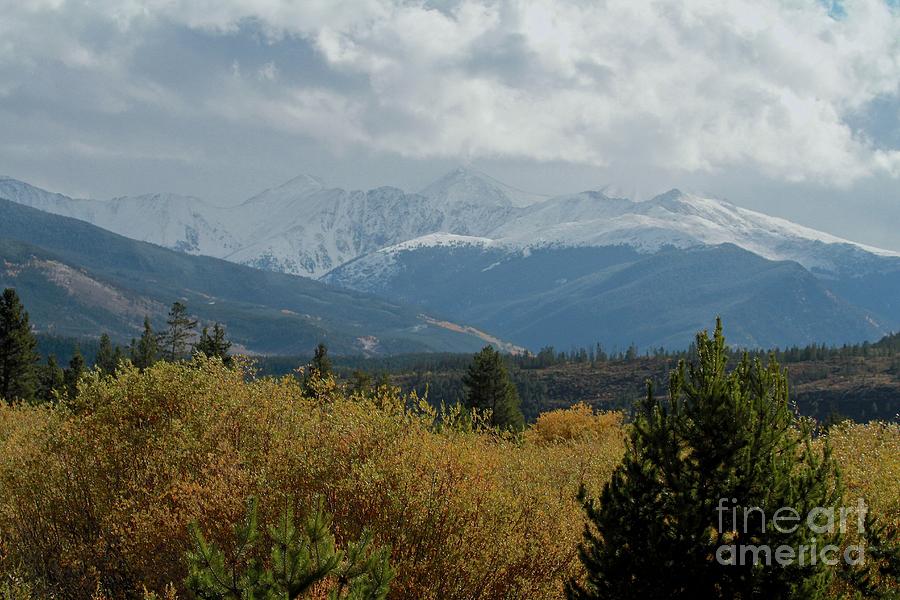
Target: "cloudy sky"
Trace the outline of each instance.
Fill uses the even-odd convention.
[[[416,190],[458,164],[469,164],[518,187],[548,194],[611,186],[642,198],[672,187],[710,194],[874,245],[900,250],[900,0],[719,0],[495,1],[307,0],[0,0],[0,172],[69,195],[105,197],[154,191],[180,192],[230,204],[301,173],[317,174],[336,186],[365,187],[387,184]]]

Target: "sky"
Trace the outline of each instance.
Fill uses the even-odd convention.
[[[102,198],[160,191],[196,195],[221,204],[232,204],[302,173],[317,175],[332,185],[361,189],[391,184],[414,192],[458,165],[469,165],[521,189],[551,194],[607,187],[641,199],[674,187],[718,197],[864,243],[900,251],[900,2],[896,0],[658,0],[654,1],[478,0],[417,2],[405,0],[0,0],[0,173],[73,196]]]

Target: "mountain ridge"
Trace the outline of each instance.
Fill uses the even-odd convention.
[[[423,313],[434,313],[533,349],[545,342],[567,343],[565,336],[586,343],[580,336],[605,333],[613,343],[669,344],[716,314],[733,315],[744,344],[843,343],[875,338],[900,325],[900,256],[717,200],[673,190],[639,202],[593,190],[527,202],[508,197],[513,192],[480,173],[458,168],[415,195],[387,185],[370,190],[342,190],[306,174],[261,192],[239,206],[217,207],[196,198],[165,194],[120,198],[110,202],[69,199],[11,179],[0,179],[0,194],[11,192],[15,199],[131,231],[130,236],[193,255],[211,254],[237,264],[275,273],[304,274],[349,290],[380,296],[385,301]],[[674,305],[648,303],[641,295],[679,298]],[[754,281],[782,301],[774,304],[746,281]],[[703,292],[695,297],[685,295],[688,284]],[[681,269],[680,279],[668,276],[671,269]],[[781,322],[781,332],[772,330],[771,322]],[[437,327],[444,319],[435,317],[429,326]],[[744,272],[746,282],[733,276]]]
[[[871,267],[881,258],[900,260],[900,253],[868,246],[716,199],[705,198],[674,189],[640,202],[592,191],[548,197],[520,191],[476,170],[458,168],[414,194],[389,186],[363,191],[331,187],[312,175],[301,175],[257,194],[237,206],[219,207],[195,197],[164,194],[121,197],[108,201],[70,199],[10,178],[0,178],[0,193],[26,205],[88,221],[126,236],[194,254],[204,254],[259,268],[316,277],[364,254],[431,234],[450,234],[493,239],[515,246],[595,246],[627,244],[649,254],[669,245],[680,247],[732,243],[771,260],[793,260],[824,275]]]

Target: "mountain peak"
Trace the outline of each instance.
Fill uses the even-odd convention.
[[[325,183],[318,177],[308,174],[301,174],[274,188],[276,190],[292,191],[298,193],[306,193],[323,189],[326,187]]]
[[[679,198],[687,195],[683,191],[677,188],[673,188],[659,195],[660,197],[664,197]]]
[[[85,203],[60,194],[48,191],[12,177],[2,176],[0,180],[0,197],[44,211],[55,212],[61,204],[70,203]]]
[[[254,204],[261,201],[272,201],[278,199],[290,200],[316,192],[325,189],[325,183],[319,178],[309,174],[301,174],[277,186],[263,191],[244,202],[244,204]]]
[[[425,188],[424,190],[444,188],[451,186],[464,184],[477,185],[479,184],[490,187],[501,187],[506,185],[473,168],[464,166],[458,166],[445,174]]]
[[[489,204],[507,207],[518,207],[527,206],[547,199],[549,196],[527,192],[504,183],[489,175],[471,167],[459,166],[446,174],[420,191],[422,195],[453,204],[457,203],[474,204]]]

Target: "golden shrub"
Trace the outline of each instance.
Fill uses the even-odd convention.
[[[900,526],[900,423],[874,422],[860,424],[847,421],[830,428],[827,437],[839,467],[841,480],[844,488],[844,506],[855,507],[859,499],[863,499],[869,511],[873,513],[881,524],[887,525],[897,531]],[[832,591],[835,598],[850,600],[858,597],[856,592],[848,588],[844,582],[836,581]],[[867,543],[861,539],[855,517],[848,524],[845,544]],[[876,565],[869,565],[870,572],[878,582],[886,584],[885,580],[875,575]]]
[[[542,444],[578,440],[592,437],[621,436],[624,414],[618,411],[596,412],[585,403],[580,402],[569,408],[542,413],[526,433],[526,437],[534,443]]]
[[[84,380],[74,404],[53,408],[0,406],[0,593],[15,588],[18,597],[96,598],[174,598],[185,574],[184,554],[188,546],[187,524],[195,518],[211,540],[227,550],[233,524],[243,513],[247,495],[259,496],[261,524],[267,525],[288,505],[299,513],[318,496],[324,498],[340,543],[357,538],[364,526],[373,530],[376,544],[389,544],[397,576],[390,597],[399,599],[512,598],[562,598],[562,581],[581,572],[576,550],[585,521],[575,494],[582,483],[595,496],[622,458],[625,430],[622,413],[596,413],[584,404],[542,415],[520,438],[475,430],[424,408],[415,397],[405,398],[389,388],[349,397],[332,381],[322,381],[309,399],[294,378],[252,378],[245,370],[225,368],[219,361],[202,359],[188,364],[159,364],[143,372],[125,367],[114,380],[92,373]],[[900,426],[883,422],[864,425],[845,424],[832,428],[829,439],[842,472],[848,498],[863,497],[878,514],[900,523]]]
[[[848,421],[831,428],[828,437],[839,466],[845,490],[845,500],[853,504],[859,498],[863,498],[869,507],[884,520],[900,528],[900,423],[873,422],[859,425]]]
[[[559,598],[563,579],[579,571],[576,550],[584,520],[575,496],[581,483],[597,491],[621,458],[622,436],[579,436],[550,445],[448,427],[436,428],[430,411],[405,408],[409,400],[386,388],[369,397],[348,399],[336,390],[317,400],[304,397],[295,379],[253,379],[212,359],[183,365],[161,364],[142,372],[126,367],[115,380],[92,373],[84,380],[75,404],[55,409],[0,408],[0,529],[8,555],[0,569],[22,569],[58,597],[88,598],[100,588],[113,597],[137,594],[143,588],[162,594],[169,583],[181,584],[189,521],[196,519],[210,538],[227,549],[232,523],[240,517],[247,494],[261,497],[261,521],[270,522],[288,503],[300,512],[317,496],[324,497],[340,541],[357,537],[364,526],[372,529],[378,544],[390,544],[397,574],[391,598]]]

